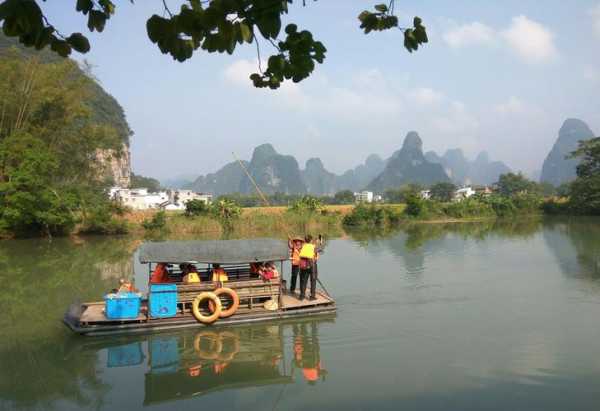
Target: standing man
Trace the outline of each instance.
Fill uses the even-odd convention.
[[[314,279],[316,283],[316,277],[314,277],[313,270],[316,253],[315,246],[312,242],[312,235],[306,235],[304,242],[300,251],[300,294],[299,299],[304,301],[307,284],[310,276],[311,280],[311,294],[314,290],[312,285]]]
[[[294,294],[295,289],[296,287],[297,279],[300,269],[300,251],[302,247],[302,240],[299,238],[290,239],[288,241],[288,246],[290,250],[291,264],[291,275],[290,290],[290,294]]]
[[[317,300],[316,293],[316,284],[318,280],[318,260],[323,247],[323,240],[321,235],[319,235],[315,246],[313,265],[310,276],[310,300]]]

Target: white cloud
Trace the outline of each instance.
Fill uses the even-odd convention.
[[[418,88],[409,92],[408,94],[410,98],[414,100],[418,104],[424,106],[428,106],[438,104],[444,99],[443,93],[437,91],[426,87]]]
[[[591,9],[589,13],[592,19],[592,23],[593,29],[595,33],[599,38],[600,36],[600,4],[599,2],[596,6]]]
[[[257,61],[254,61],[242,59],[238,60],[226,67],[224,74],[225,79],[237,85],[252,87],[252,83],[248,76],[253,73],[258,72],[258,68]]]
[[[498,104],[493,107],[496,112],[500,114],[518,114],[523,112],[526,110],[526,106],[522,100],[514,96],[511,96],[508,101]]]
[[[462,25],[450,30],[443,34],[443,39],[450,47],[455,48],[476,45],[483,45],[492,43],[495,39],[496,32],[491,27],[479,22],[473,22],[473,23]]]
[[[471,46],[480,46],[501,45],[509,49],[527,63],[540,63],[550,61],[558,56],[558,52],[554,43],[554,36],[552,32],[540,23],[534,21],[523,15],[512,17],[511,25],[504,29],[495,29],[481,22],[475,22],[454,27],[443,34],[443,39],[451,48],[461,48]],[[600,31],[600,6],[591,13],[597,16]]]
[[[527,62],[532,63],[539,63],[548,61],[557,57],[558,53],[553,40],[554,35],[550,30],[541,24],[530,19],[523,15],[513,18],[510,27],[502,32],[502,36],[506,41],[510,48],[520,57]]]
[[[583,78],[588,81],[592,83],[596,83],[596,82],[600,81],[600,70],[590,65],[585,65],[583,69]]]

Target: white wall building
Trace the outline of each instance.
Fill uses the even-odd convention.
[[[369,203],[373,202],[374,197],[373,192],[369,191],[364,191],[360,192],[354,193],[354,197],[356,202],[364,202]]]
[[[197,193],[191,190],[174,190],[170,192],[170,201],[175,204],[178,203],[184,205],[191,200],[197,200],[202,201],[206,204],[210,204],[212,201],[212,194],[201,193]]]
[[[427,200],[431,198],[431,191],[429,190],[424,190],[419,192],[421,193],[420,194],[421,198]]]
[[[454,196],[454,200],[456,201],[460,201],[462,200],[470,197],[476,193],[475,190],[473,190],[471,186],[467,186],[459,189],[455,191]]]

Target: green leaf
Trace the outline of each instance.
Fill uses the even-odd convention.
[[[71,47],[67,42],[67,41],[59,39],[54,39],[51,44],[51,50],[55,51],[58,54],[63,57],[68,57],[71,53]]]
[[[297,25],[295,24],[288,24],[285,29],[285,33],[289,35],[297,32]]]
[[[252,42],[253,36],[251,28],[250,28],[246,22],[241,22],[239,25],[242,38],[245,42],[250,43]]]
[[[87,38],[80,33],[73,33],[66,39],[73,49],[80,53],[87,53],[90,49],[90,44]]]
[[[413,26],[416,28],[422,24],[422,19],[420,17],[416,16],[415,16],[413,20]]]
[[[95,30],[101,33],[104,29],[107,17],[103,12],[96,10],[90,10],[88,18],[88,26],[89,30],[93,32]]]
[[[93,4],[92,0],[77,0],[76,7],[76,11],[81,12],[85,15],[90,11],[93,9]]]
[[[378,11],[384,13],[388,11],[388,9],[387,5],[383,4],[379,4],[374,6],[374,8]]]
[[[155,43],[166,36],[168,33],[171,22],[168,20],[157,15],[153,15],[152,17],[147,20],[146,26],[148,35],[151,41]]]

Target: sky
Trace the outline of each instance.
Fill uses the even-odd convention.
[[[442,155],[447,149],[461,148],[470,160],[485,149],[491,157],[528,174],[540,169],[564,119],[574,117],[584,120],[597,135],[600,131],[600,1],[516,0],[491,1],[471,0],[435,1],[397,0],[396,9],[401,25],[410,26],[414,15],[422,17],[431,42],[411,55],[403,47],[402,32],[394,30],[366,35],[359,29],[358,13],[371,8],[378,0],[319,0],[305,5],[297,0],[284,20],[312,31],[315,38],[323,42],[328,50],[324,64],[318,65],[310,78],[298,84],[286,83],[278,90],[254,89],[247,75],[258,70],[255,45],[239,46],[233,55],[209,54],[199,49],[191,59],[181,64],[159,50],[146,36],[145,21],[153,14],[163,15],[162,0],[138,0],[134,4],[121,0],[103,33],[88,33],[93,50],[73,58],[90,61],[99,82],[123,107],[134,134],[131,141],[133,172],[161,179],[212,172],[233,159],[232,151],[240,158],[249,159],[255,146],[269,141],[279,153],[295,155],[302,169],[307,158],[320,157],[326,168],[338,174],[363,162],[371,152],[387,157],[400,148],[406,133],[414,129],[422,138],[425,151],[434,150]],[[41,5],[50,22],[62,32],[87,32],[86,17],[74,11],[74,1],[52,1]],[[261,41],[262,58],[275,51],[267,42]],[[167,0],[173,11],[181,1]]]

